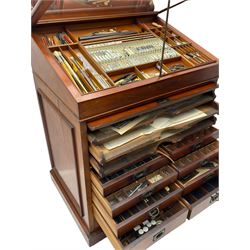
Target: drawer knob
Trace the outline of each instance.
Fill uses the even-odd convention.
[[[161,238],[165,233],[165,228],[163,229],[159,232],[153,236],[153,242],[155,242]]]
[[[149,216],[153,219],[157,217],[160,213],[160,211],[158,207],[155,208],[150,211],[149,212]]]
[[[215,203],[213,202],[219,201],[219,192],[216,193],[212,195],[211,194],[210,204]]]

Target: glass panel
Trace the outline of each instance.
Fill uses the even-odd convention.
[[[133,10],[133,12],[144,10],[145,11],[149,11],[153,10],[154,6],[152,0],[55,0],[53,4],[52,4],[47,12],[48,13],[52,11],[69,11],[84,10],[89,11],[94,8],[99,8],[105,11],[106,10],[113,11],[111,10],[117,11],[121,10],[124,11],[124,9],[129,9]],[[32,7],[36,4],[38,0],[32,0]]]

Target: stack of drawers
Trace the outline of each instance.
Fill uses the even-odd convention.
[[[214,102],[216,83],[210,83],[201,87],[172,96],[164,100],[161,100],[108,117],[88,123],[88,133],[91,173],[93,210],[95,218],[116,249],[144,249],[183,223],[189,218],[193,217],[218,199],[218,130],[212,126],[217,122],[215,116],[218,112],[218,105]]]

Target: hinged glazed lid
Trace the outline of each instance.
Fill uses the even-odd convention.
[[[138,15],[144,13],[152,14],[154,10],[154,5],[152,0],[32,0],[32,25],[38,24],[68,22],[84,20],[91,20],[96,19],[102,17],[102,18],[123,15],[129,16]]]

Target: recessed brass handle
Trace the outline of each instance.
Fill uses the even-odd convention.
[[[155,208],[150,211],[149,212],[149,216],[153,219],[157,217],[160,213],[160,211],[158,207]]]
[[[159,232],[153,236],[153,242],[155,242],[161,238],[165,233],[165,228],[163,229]]]

